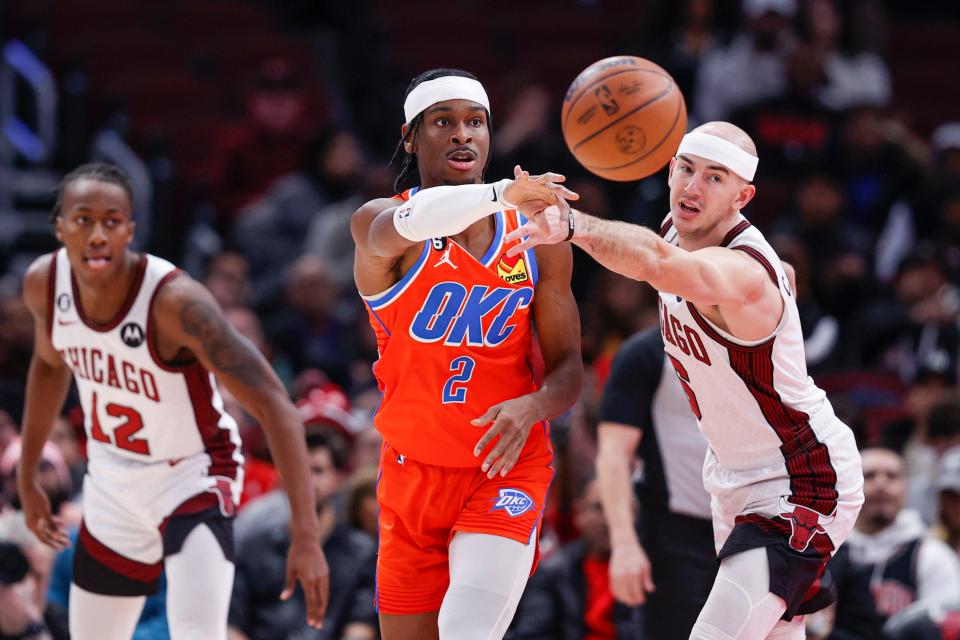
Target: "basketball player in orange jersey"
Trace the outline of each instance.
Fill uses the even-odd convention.
[[[36,479],[37,462],[74,376],[85,416],[89,465],[83,488],[83,514],[69,599],[69,627],[74,640],[130,639],[147,595],[155,592],[162,567],[166,568],[168,622],[173,639],[225,639],[233,575],[232,519],[242,483],[242,458],[236,424],[224,411],[214,378],[228,388],[263,426],[288,493],[293,513],[284,597],[290,597],[299,578],[308,604],[308,623],[321,625],[328,591],[327,565],[321,549],[301,422],[283,387],[259,352],[228,325],[210,292],[163,259],[129,250],[135,227],[131,187],[125,175],[113,165],[93,164],[79,167],[61,182],[53,219],[62,249],[36,259],[24,278],[24,298],[35,319],[35,346],[27,381],[22,456],[16,478],[27,524],[40,540],[58,549],[66,545],[67,536]]]
[[[740,213],[757,191],[752,182],[759,157],[748,134],[728,123],[713,121],[685,135],[669,168],[670,210],[659,235],[636,225],[598,219],[570,209],[563,199],[506,237],[525,240],[507,254],[570,238],[605,266],[635,279],[649,281],[659,292],[660,323],[666,352],[675,369],[709,447],[703,471],[705,487],[710,492],[715,544],[721,562],[718,577],[689,637],[701,640],[803,639],[803,615],[828,606],[832,595],[819,585],[826,562],[851,531],[863,500],[863,480],[859,455],[850,429],[837,419],[826,396],[807,375],[799,315],[787,274],[769,243]]]
[[[383,395],[374,422],[385,438],[378,489],[380,541],[377,576],[377,603],[384,640],[432,639],[457,640],[501,638],[509,625],[537,555],[539,524],[553,471],[547,420],[569,408],[579,395],[582,373],[577,309],[569,286],[573,258],[569,246],[547,247],[507,258],[505,235],[523,223],[516,207],[532,212],[543,208],[556,197],[576,199],[556,173],[533,177],[516,168],[515,179],[483,184],[491,142],[489,101],[482,85],[467,72],[439,68],[416,77],[406,93],[401,146],[406,159],[396,186],[399,195],[370,201],[354,214],[351,224],[356,245],[355,280],[377,335],[380,358],[373,367]],[[534,326],[547,371],[540,385],[533,372]]]

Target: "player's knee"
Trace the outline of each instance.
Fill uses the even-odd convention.
[[[451,585],[445,597],[439,613],[438,621],[440,640],[500,640],[513,616],[516,605],[506,595],[478,587]]]

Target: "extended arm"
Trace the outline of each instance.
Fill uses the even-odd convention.
[[[710,247],[694,251],[687,251],[665,241],[652,231],[640,226],[617,221],[603,220],[569,208],[565,202],[560,201],[509,235],[508,240],[524,237],[524,242],[510,250],[512,255],[532,246],[563,241],[568,233],[567,216],[574,216],[575,230],[572,241],[609,269],[636,280],[647,281],[658,290],[677,294],[698,305],[711,306],[742,306],[751,304],[763,298],[771,283],[761,264],[739,252],[720,247]]]
[[[42,542],[58,549],[64,548],[68,543],[68,536],[58,519],[54,518],[46,495],[36,482],[35,473],[45,444],[52,430],[54,423],[62,408],[71,380],[71,372],[54,348],[47,333],[47,314],[53,312],[47,309],[47,285],[51,256],[42,256],[32,264],[24,277],[23,290],[24,302],[34,318],[34,347],[27,379],[25,407],[21,437],[22,451],[17,470],[17,484],[23,507],[27,525]]]
[[[497,434],[501,434],[500,439],[485,459],[481,467],[491,478],[498,472],[505,476],[516,461],[532,426],[560,414],[571,406],[580,395],[583,369],[580,342],[580,327],[579,314],[570,286],[572,267],[572,252],[568,246],[540,247],[536,254],[540,276],[533,302],[533,310],[538,338],[545,365],[545,375],[541,387],[533,393],[494,405],[484,415],[473,421],[473,425],[482,426],[493,421],[493,425],[477,443],[473,454],[479,455]]]
[[[162,289],[154,308],[159,340],[188,349],[238,400],[258,421],[264,430],[274,459],[289,497],[292,513],[290,528],[292,543],[287,566],[287,586],[282,597],[290,597],[296,576],[300,578],[308,602],[308,622],[319,627],[327,599],[328,568],[320,546],[313,488],[310,476],[301,420],[277,377],[260,353],[227,323],[220,309],[207,290],[188,277],[179,277]]]

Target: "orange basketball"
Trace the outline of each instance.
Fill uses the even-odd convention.
[[[596,175],[615,181],[631,181],[647,177],[662,168],[675,153],[686,130],[687,116],[684,98],[671,76],[661,67],[646,59],[632,56],[615,56],[598,61],[581,72],[570,86],[564,97],[562,112],[562,130],[568,148],[581,164]]]

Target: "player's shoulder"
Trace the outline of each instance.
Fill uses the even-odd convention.
[[[378,215],[385,210],[399,206],[404,201],[396,196],[375,198],[370,200],[361,205],[351,216],[351,225],[352,229],[357,223],[369,223],[370,219]]]
[[[162,324],[163,319],[180,313],[180,311],[192,303],[201,304],[218,308],[214,298],[206,287],[194,279],[188,274],[182,271],[177,270],[170,272],[169,276],[156,291],[151,310],[158,324]]]
[[[31,263],[25,272],[23,278],[23,297],[26,305],[31,312],[42,315],[46,313],[47,300],[53,266],[57,251],[39,256]]]

